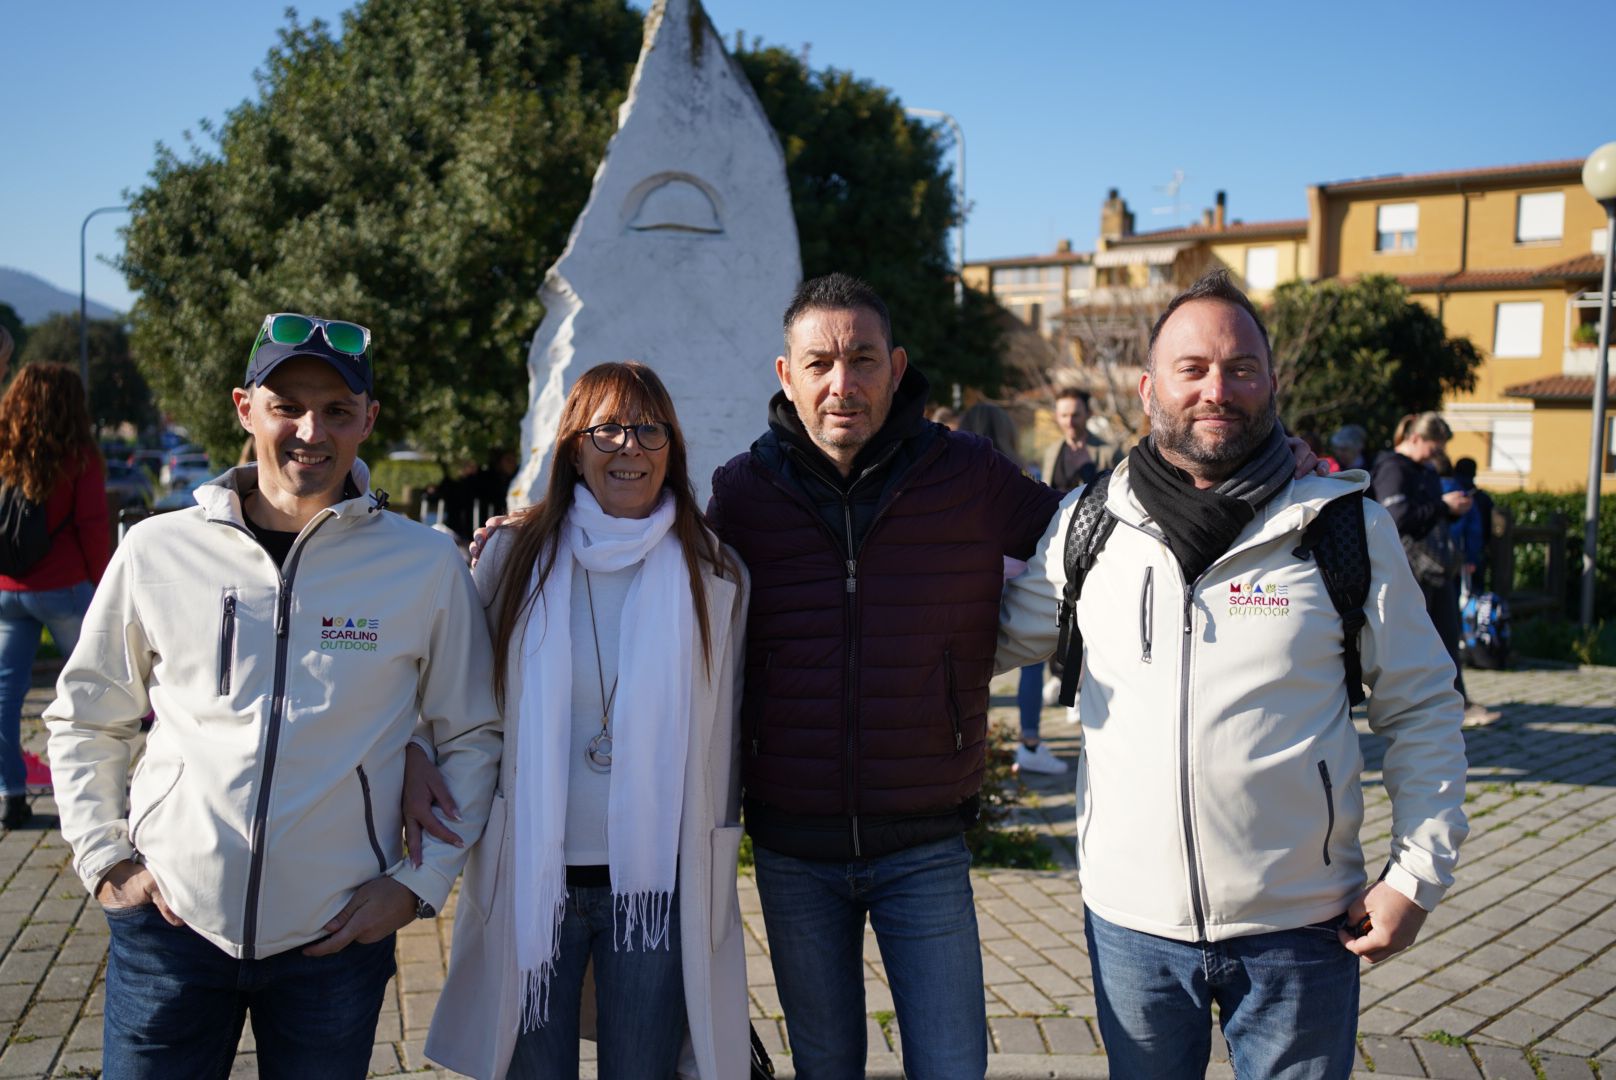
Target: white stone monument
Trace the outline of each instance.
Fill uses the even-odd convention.
[[[704,506],[713,470],[746,447],[766,426],[768,399],[779,387],[772,360],[782,351],[780,319],[801,277],[799,249],[782,151],[767,118],[741,70],[727,54],[698,0],[657,0],[647,17],[645,39],[618,125],[564,253],[548,274],[541,294],[547,310],[529,353],[530,405],[522,427],[523,463],[511,487],[512,507],[535,502],[545,492],[562,405],[578,375],[600,362],[633,359],[649,364],[670,388],[688,444],[691,479]]]

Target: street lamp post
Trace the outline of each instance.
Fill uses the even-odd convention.
[[[89,388],[88,367],[87,319],[86,272],[86,234],[89,221],[99,214],[130,210],[128,205],[119,205],[98,208],[87,214],[81,225],[80,262],[81,266],[80,315],[80,374],[87,393]]]
[[[1603,471],[1605,419],[1609,366],[1608,353],[1610,345],[1613,273],[1613,261],[1616,257],[1616,142],[1608,142],[1588,155],[1581,173],[1584,188],[1605,208],[1607,219],[1600,310],[1601,314],[1592,403],[1591,440],[1585,515],[1585,536],[1581,604],[1581,626],[1591,628],[1594,619],[1595,575],[1601,480]]]
[[[910,107],[904,109],[907,115],[927,119],[940,120],[948,124],[954,136],[956,150],[959,222],[957,228],[957,274],[955,288],[957,303],[963,305],[963,271],[966,257],[965,230],[966,197],[965,142],[962,128],[955,117],[944,111],[926,108]]]

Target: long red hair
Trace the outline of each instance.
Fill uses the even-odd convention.
[[[58,483],[89,456],[97,454],[83,384],[76,372],[66,365],[40,362],[23,366],[0,399],[0,483],[21,488],[24,497],[34,502],[44,502]]]
[[[711,669],[711,635],[702,574],[704,563],[725,576],[736,577],[739,573],[704,523],[689,479],[686,443],[669,393],[652,369],[637,361],[601,363],[580,375],[563,406],[545,497],[516,515],[510,524],[512,548],[499,573],[493,640],[494,686],[497,699],[503,704],[508,677],[507,656],[510,643],[537,600],[556,562],[559,534],[574,500],[575,487],[581,480],[576,461],[584,429],[603,407],[620,423],[665,422],[671,429],[664,489],[672,494],[676,508],[671,528],[684,553],[705,662]]]

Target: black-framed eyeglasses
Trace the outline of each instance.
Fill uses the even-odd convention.
[[[639,448],[646,451],[657,451],[667,445],[672,427],[664,422],[652,421],[633,425],[625,425],[614,422],[599,424],[581,430],[580,434],[588,435],[597,450],[603,453],[615,453],[624,449],[630,432]]]

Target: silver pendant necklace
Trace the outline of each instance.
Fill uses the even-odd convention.
[[[597,661],[597,676],[602,704],[601,725],[600,731],[590,740],[585,749],[586,762],[597,772],[609,772],[612,764],[613,740],[609,730],[610,713],[618,686],[618,677],[614,676],[614,680],[609,696],[604,686],[603,665],[598,636],[590,575],[585,569],[586,588],[590,610],[592,634]]]

